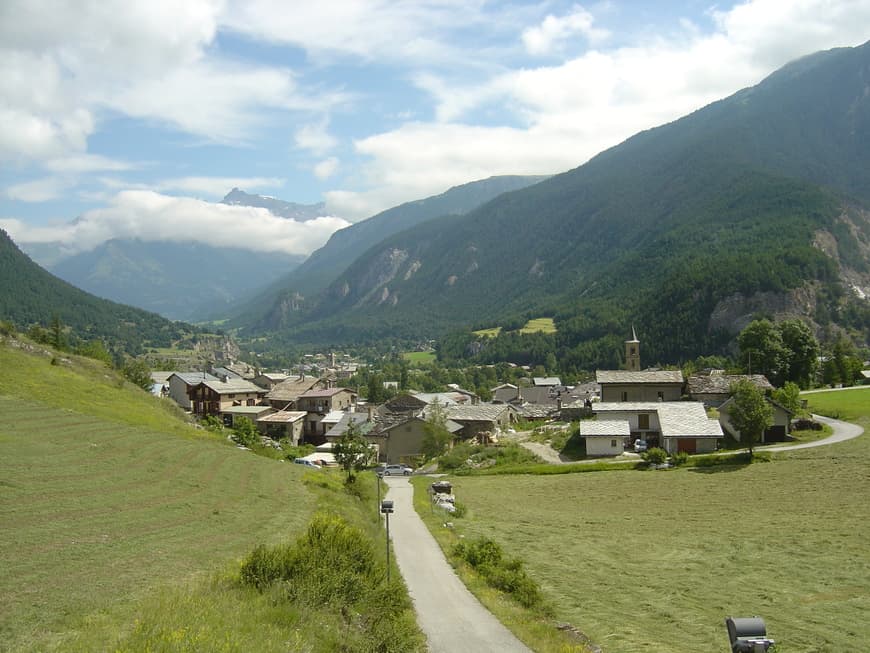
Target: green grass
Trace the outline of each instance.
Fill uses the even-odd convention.
[[[416,351],[412,352],[402,352],[402,358],[407,361],[413,366],[423,366],[435,362],[437,357],[435,352],[423,352]]]
[[[491,327],[493,328],[482,329],[471,332],[480,337],[489,337],[493,338],[498,336],[502,332],[502,327]]]
[[[52,353],[27,353],[0,343],[0,557],[0,651],[29,651],[68,650],[74,642],[84,637],[83,650],[105,650],[111,641],[133,626],[130,615],[140,601],[169,591],[179,583],[194,583],[247,553],[256,543],[276,541],[303,528],[316,501],[300,480],[306,473],[298,466],[269,460],[238,449],[181,421],[171,405],[120,381],[113,371],[92,361],[60,356],[59,364],[51,365]]]
[[[867,418],[868,413],[870,413],[870,386],[860,386],[852,389],[823,392],[817,392],[803,393],[800,398],[808,400],[808,410],[813,413],[859,423]]]
[[[528,333],[541,332],[547,334],[553,334],[557,332],[553,319],[548,317],[530,319],[520,330],[521,333]]]
[[[777,653],[861,651],[870,639],[870,550],[866,544],[870,536],[870,435],[855,440],[817,449],[769,454],[769,462],[671,470],[552,475],[466,476],[453,478],[455,495],[468,511],[448,536],[489,537],[502,545],[508,555],[520,557],[561,620],[575,625],[608,653],[634,652],[669,653],[688,643],[690,650],[715,651],[726,649],[725,616],[764,616],[770,636],[778,641]],[[870,397],[864,389],[809,396],[812,411],[834,413],[870,429]],[[535,651],[555,651],[559,648],[531,642]],[[435,521],[430,519],[437,538],[444,539]]]

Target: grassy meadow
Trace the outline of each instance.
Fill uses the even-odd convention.
[[[870,640],[870,547],[870,505],[870,434],[855,440],[821,448],[772,454],[770,462],[710,468],[682,468],[658,471],[616,471],[587,474],[454,477],[455,497],[467,507],[466,517],[454,520],[455,529],[437,534],[443,545],[458,537],[488,536],[502,545],[508,555],[521,558],[555,610],[555,619],[573,624],[609,653],[668,653],[678,650],[718,651],[728,648],[724,617],[762,615],[779,653],[863,651]],[[811,410],[859,423],[870,431],[870,388],[808,396]],[[536,651],[559,651],[558,647],[541,642]]]
[[[374,482],[358,484],[357,493],[371,499],[362,503],[347,494],[338,473],[308,470],[300,466],[261,457],[229,445],[224,437],[197,430],[183,421],[168,401],[156,399],[120,379],[113,371],[94,361],[56,354],[38,346],[0,341],[0,572],[0,651],[274,651],[301,650],[328,653],[342,647],[349,651],[367,650],[352,637],[361,635],[323,607],[298,606],[238,584],[239,561],[260,544],[274,545],[291,541],[304,532],[315,509],[342,515],[374,541],[380,542],[380,523],[374,507]],[[416,628],[406,610],[400,619],[407,641],[414,641]],[[366,612],[355,606],[350,620]]]
[[[520,333],[532,333],[539,332],[547,334],[553,334],[557,332],[557,329],[552,318],[547,317],[530,319],[520,330]]]
[[[435,362],[437,357],[435,351],[422,352],[418,351],[412,352],[403,352],[401,357],[412,366],[423,366]]]

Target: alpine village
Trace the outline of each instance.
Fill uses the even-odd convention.
[[[297,261],[123,237],[52,263],[0,234],[0,651],[430,651],[643,652],[707,651],[850,652],[870,651],[870,437],[863,433],[870,425],[870,47],[869,43],[803,56],[746,89],[604,150],[576,168],[550,176],[494,176],[396,206],[334,232],[323,246]],[[323,209],[231,189],[221,203],[317,217]]]

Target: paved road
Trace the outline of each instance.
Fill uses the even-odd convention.
[[[385,481],[389,487],[389,498],[394,501],[394,512],[390,517],[390,533],[397,562],[414,604],[420,626],[426,635],[430,653],[452,653],[470,651],[477,653],[531,653],[529,649],[483,607],[458,578],[442,553],[439,546],[413,508],[413,487],[407,478],[386,476]]]
[[[863,427],[838,420],[817,415],[812,415],[813,419],[831,427],[834,433],[826,438],[811,442],[799,444],[780,446],[764,446],[756,447],[756,450],[783,451],[796,450],[824,446],[844,441],[855,438],[861,435],[864,431]]]

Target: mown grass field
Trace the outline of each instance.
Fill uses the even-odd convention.
[[[475,335],[482,337],[496,337],[502,332],[502,327],[491,327],[493,328],[482,329],[471,332]]]
[[[680,650],[707,651],[727,650],[724,617],[760,615],[766,620],[769,635],[778,641],[777,653],[865,651],[870,641],[870,554],[870,434],[829,447],[773,454],[771,462],[740,466],[659,471],[621,471],[553,476],[456,477],[452,479],[457,498],[469,509],[466,518],[455,520],[455,531],[466,537],[487,536],[500,543],[509,554],[522,558],[561,618],[583,631],[607,653],[669,653]],[[811,409],[870,427],[870,390],[809,395]]]
[[[436,361],[436,352],[423,352],[415,351],[413,352],[404,352],[401,357],[413,366],[422,366]]]
[[[196,583],[248,553],[257,543],[278,541],[302,530],[314,507],[314,497],[301,481],[305,473],[301,467],[262,458],[227,445],[224,440],[194,431],[158,400],[120,381],[113,372],[95,362],[76,359],[51,366],[49,355],[29,356],[0,344],[0,555],[0,651],[71,650],[84,632],[100,630],[106,641],[88,635],[80,650],[108,650],[116,639],[135,626],[133,615],[139,602],[182,584]]]
[[[538,318],[529,320],[520,330],[521,333],[530,333],[541,332],[547,334],[552,334],[557,332],[553,319],[548,317]]]

